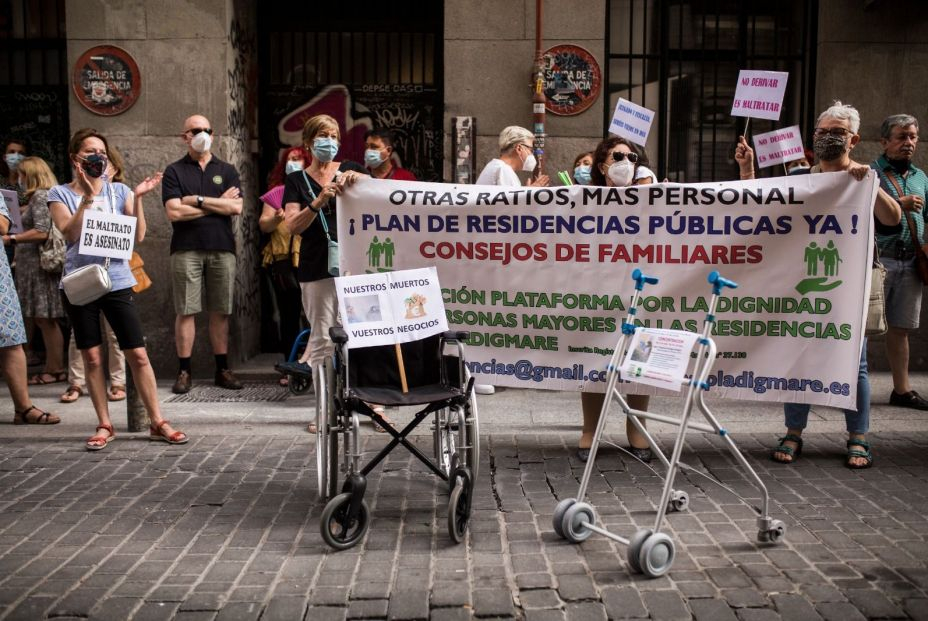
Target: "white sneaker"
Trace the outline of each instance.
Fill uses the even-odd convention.
[[[483,395],[491,395],[495,394],[495,388],[493,385],[485,384],[475,384],[474,389],[476,394]]]

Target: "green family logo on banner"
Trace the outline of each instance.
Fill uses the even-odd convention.
[[[634,285],[629,275],[636,267],[661,281],[645,290],[635,322],[649,328],[699,332],[708,309],[707,274],[714,269],[740,285],[719,301],[713,336],[720,350],[708,382],[711,392],[725,397],[854,407],[872,255],[872,211],[878,181],[873,173],[859,183],[846,173],[822,173],[814,175],[722,183],[645,185],[620,188],[582,186],[534,188],[421,183],[363,179],[346,190],[338,206],[342,273],[369,274],[435,266],[442,285],[441,295],[449,328],[469,331],[468,366],[479,382],[526,388],[603,391],[608,361],[617,342]],[[405,312],[415,314],[420,305],[411,293],[404,298]],[[660,389],[636,384],[623,389],[641,393]],[[352,309],[358,316],[372,305]]]

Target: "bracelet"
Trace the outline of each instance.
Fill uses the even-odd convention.
[[[80,200],[80,205],[89,205],[93,204],[93,198],[88,199],[87,197],[82,197],[81,202]]]
[[[322,208],[314,208],[312,205],[312,203],[309,204],[309,209],[313,212],[317,214],[321,211]]]

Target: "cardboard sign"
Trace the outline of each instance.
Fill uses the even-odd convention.
[[[767,167],[803,158],[805,154],[800,129],[798,125],[753,136],[754,147],[759,166],[761,168]]]
[[[736,116],[757,118],[773,120],[779,120],[788,77],[789,73],[783,72],[740,70],[731,115]]]
[[[418,340],[446,331],[448,327],[437,271],[434,267],[336,278],[335,282],[342,325],[350,337],[346,347],[351,348],[396,344]]]
[[[22,224],[20,207],[17,193],[12,190],[8,190],[2,189],[0,193],[4,202],[11,221],[11,225],[9,230],[9,234],[17,234],[22,233],[24,229]]]
[[[616,106],[610,126],[609,132],[621,137],[625,138],[638,145],[645,146],[655,112],[620,98]]]
[[[700,335],[696,333],[679,330],[640,328],[634,334],[621,368],[623,379],[676,391],[680,390],[682,383],[686,380],[685,376],[693,347]]]
[[[84,255],[129,260],[132,254],[135,240],[135,233],[137,221],[135,217],[89,209],[84,212],[82,228],[79,243],[79,254]]]

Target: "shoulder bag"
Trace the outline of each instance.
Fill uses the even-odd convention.
[[[106,257],[103,266],[95,263],[81,267],[63,276],[61,283],[66,296],[72,305],[81,306],[91,303],[110,292],[112,288],[112,283],[108,272],[110,264],[110,259]],[[110,209],[115,214],[115,201],[111,184],[109,189]]]
[[[144,270],[144,262],[139,253],[133,251],[129,264],[130,269],[138,284],[132,287],[134,293],[139,293],[151,287],[153,282]]]
[[[47,238],[39,247],[39,263],[42,270],[52,273],[60,273],[64,265],[66,246],[64,238],[52,221],[49,229]]]
[[[879,261],[877,249],[875,247],[871,275],[871,288],[865,328],[865,336],[880,336],[888,331],[888,326],[885,315],[884,290],[884,284],[886,269]]]
[[[318,213],[327,241],[327,271],[332,276],[339,276],[339,254],[338,243],[331,238],[325,215],[321,207]],[[313,201],[317,197],[312,189],[307,175],[304,169],[303,174],[309,192]]]

